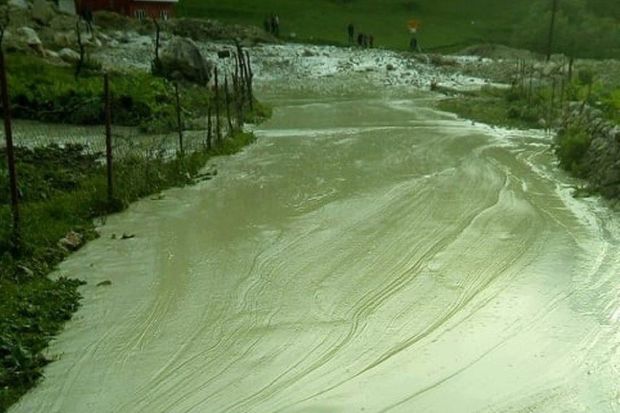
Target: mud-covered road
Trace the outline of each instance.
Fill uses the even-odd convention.
[[[61,357],[47,368],[44,381],[12,409],[10,413],[421,412],[612,412],[620,410],[620,260],[617,217],[593,200],[573,200],[569,180],[555,169],[548,137],[532,132],[505,132],[463,122],[430,109],[431,97],[421,93],[360,88],[361,94],[286,93],[276,83],[264,88],[263,97],[275,106],[274,117],[257,130],[259,141],[234,158],[216,160],[219,173],[214,180],[167,192],[163,199],[141,201],[99,228],[103,236],[62,264],[60,274],[87,279],[82,307],[50,350]],[[131,240],[119,240],[122,233],[137,235]],[[102,280],[112,280],[111,286],[95,287]]]

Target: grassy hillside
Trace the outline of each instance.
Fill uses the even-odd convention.
[[[178,11],[181,16],[213,18],[226,22],[262,26],[264,18],[274,11],[279,14],[281,22],[281,35],[287,36],[294,32],[298,39],[318,42],[343,43],[347,41],[346,28],[351,21],[357,30],[374,35],[376,46],[400,49],[407,49],[409,42],[409,34],[407,30],[407,20],[414,19],[421,21],[422,26],[418,37],[424,49],[475,43],[485,41],[508,42],[514,29],[514,24],[526,11],[531,0],[260,0],[181,0]]]

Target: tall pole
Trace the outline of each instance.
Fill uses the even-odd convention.
[[[12,217],[13,221],[13,247],[19,250],[20,242],[20,219],[17,180],[12,132],[11,113],[10,102],[8,90],[8,85],[4,52],[2,46],[2,37],[0,37],[0,81],[1,97],[4,119],[4,129],[5,133],[7,161],[9,172]]]
[[[174,86],[175,89],[176,103],[177,127],[179,143],[179,152],[182,156],[184,154],[183,137],[183,128],[181,116],[181,110],[180,97],[179,92],[178,83],[175,83]]]
[[[553,45],[553,37],[557,12],[559,0],[552,0],[552,11],[548,37],[547,54],[546,59],[548,63],[551,57]]]
[[[106,157],[107,171],[108,201],[111,202],[113,198],[113,169],[112,148],[111,125],[112,120],[111,111],[111,101],[109,85],[109,77],[108,73],[104,73],[104,88],[105,110],[105,123],[106,145]]]

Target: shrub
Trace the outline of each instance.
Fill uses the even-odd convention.
[[[580,162],[591,144],[591,137],[587,131],[581,126],[577,125],[571,125],[560,131],[557,135],[555,144],[555,152],[560,162],[560,166],[578,176],[582,176],[584,171]]]

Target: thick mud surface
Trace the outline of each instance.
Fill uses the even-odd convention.
[[[620,409],[620,292],[617,218],[592,200],[572,200],[568,179],[555,170],[547,136],[533,133],[501,131],[470,124],[429,109],[427,97],[365,92],[364,98],[277,92],[276,84],[264,94],[275,106],[274,118],[257,130],[259,141],[237,156],[216,161],[219,173],[215,180],[167,192],[164,199],[139,202],[127,212],[108,219],[100,238],[63,264],[61,274],[87,279],[84,305],[51,349],[62,357],[47,368],[45,380],[10,411],[16,413],[354,412],[613,412]],[[112,280],[112,286],[95,287],[102,280]],[[137,235],[134,239],[119,240],[122,233]]]

